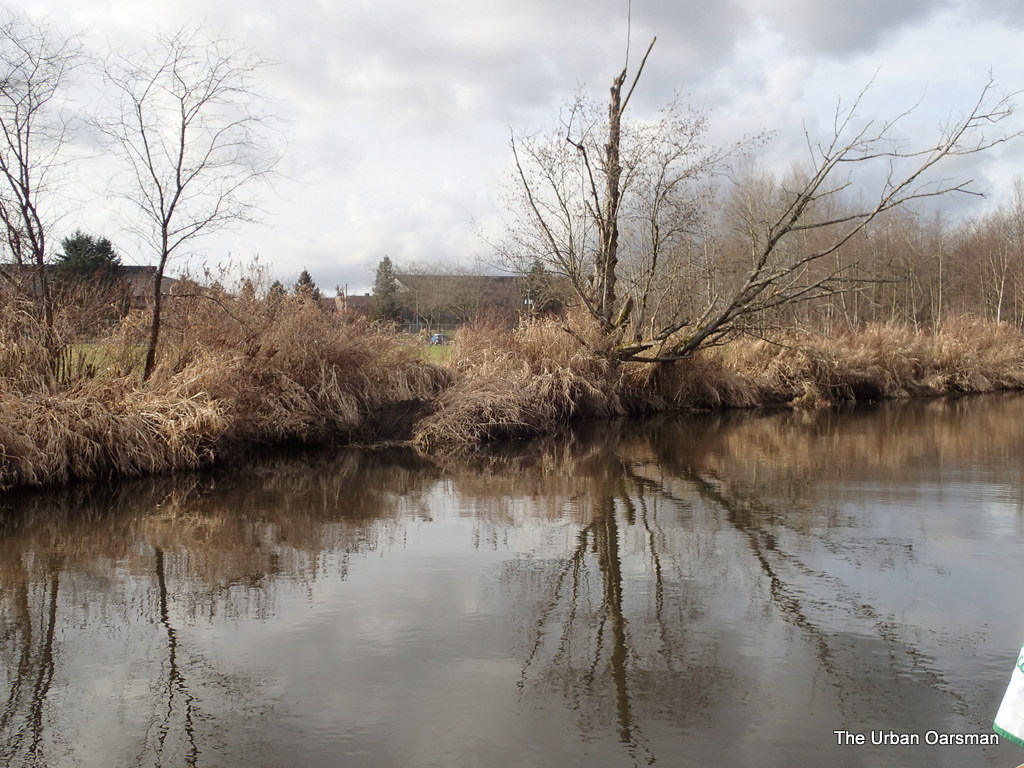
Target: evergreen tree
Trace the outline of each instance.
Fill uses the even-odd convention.
[[[276,301],[285,296],[286,290],[283,284],[279,280],[275,280],[271,285],[268,291],[268,297],[272,300]]]
[[[316,302],[319,302],[322,294],[307,270],[303,269],[297,281],[295,289],[296,295],[305,296]]]
[[[374,297],[373,318],[383,320],[398,320],[401,315],[398,304],[398,280],[392,263],[389,257],[385,256],[378,265],[373,291]]]
[[[78,230],[72,235],[61,240],[62,251],[57,257],[53,265],[55,271],[62,278],[82,281],[95,280],[106,285],[112,285],[120,276],[121,262],[109,239],[93,236]]]

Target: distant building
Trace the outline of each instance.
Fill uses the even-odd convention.
[[[524,287],[522,278],[515,276],[452,275],[440,274],[401,274],[397,277],[399,285],[398,302],[405,323],[411,330],[451,328],[486,318],[505,324],[514,325],[524,310]]]
[[[336,304],[337,311],[343,314],[349,314],[355,316],[367,317],[372,314],[374,298],[370,293],[359,295],[345,295],[337,296],[334,300]]]
[[[146,307],[152,302],[154,282],[157,270],[156,266],[126,266],[122,265],[119,270],[121,278],[128,284],[131,297],[131,304],[133,308],[140,309]],[[163,276],[161,280],[161,293],[167,295],[175,293],[182,284],[178,279]]]
[[[151,304],[153,293],[153,285],[157,270],[155,266],[120,265],[119,270],[119,277],[127,286],[130,298],[131,308],[142,309]],[[40,295],[39,268],[35,265],[1,264],[0,273],[6,282],[13,284],[35,296]],[[173,294],[182,282],[177,279],[164,276],[161,281],[162,294]],[[48,284],[55,277],[53,267],[47,266]]]

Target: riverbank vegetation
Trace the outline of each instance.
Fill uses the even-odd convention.
[[[832,334],[795,330],[777,333],[771,340],[750,338],[702,351],[684,361],[655,365],[635,362],[615,363],[613,349],[603,355],[593,350],[601,328],[579,314],[575,330],[562,322],[541,320],[510,330],[474,327],[460,332],[452,356],[453,383],[442,392],[436,407],[416,428],[415,443],[425,450],[441,446],[475,445],[493,440],[547,434],[572,421],[678,410],[774,407],[822,407],[899,398],[985,393],[1024,389],[1024,333],[1014,325],[964,318],[934,331],[893,324],[871,324],[860,330]]]
[[[142,375],[147,346],[147,312],[129,313],[110,337],[82,352],[70,333],[60,343],[59,365],[54,365],[49,354],[50,336],[31,312],[15,301],[5,304],[0,317],[0,488],[59,483],[77,479],[143,475],[197,467],[242,456],[255,447],[293,443],[372,442],[392,435],[434,398],[451,377],[447,369],[423,362],[421,344],[365,322],[345,322],[302,295],[228,295],[225,291],[210,290],[167,303],[158,364],[146,380]],[[102,347],[107,365],[100,367],[87,362]],[[55,328],[61,329],[59,308]]]
[[[307,271],[292,291],[254,271],[169,281],[164,272],[173,256],[201,235],[255,216],[248,188],[271,178],[277,157],[254,77],[264,60],[195,31],[158,36],[136,60],[106,59],[104,112],[71,120],[59,96],[86,56],[82,42],[10,13],[0,21],[0,230],[6,255],[0,265],[0,488],[160,473],[235,460],[256,448],[293,444],[404,442],[424,451],[447,451],[497,440],[554,433],[573,421],[696,408],[828,406],[856,401],[1024,389],[1024,184],[1017,183],[1007,203],[973,220],[953,223],[921,213],[922,205],[979,192],[951,170],[1019,136],[1016,105],[989,79],[974,101],[916,147],[901,139],[914,110],[882,122],[861,117],[866,92],[835,114],[828,136],[808,139],[808,161],[782,174],[752,157],[767,140],[761,133],[728,146],[713,146],[707,115],[672,102],[654,118],[632,120],[626,112],[653,43],[630,81],[626,68],[613,80],[607,109],[581,96],[569,103],[556,132],[513,136],[508,236],[495,253],[525,278],[518,325],[477,322],[459,330],[450,355],[425,354],[425,338],[397,333],[391,323],[399,309],[383,300],[398,289],[391,268],[381,271],[373,321],[321,297]],[[151,249],[149,284],[129,288],[112,242],[77,231],[54,255],[55,190],[37,182],[74,166],[73,133],[84,122],[123,162],[112,181],[136,215],[124,223]]]
[[[81,346],[57,304],[54,328],[64,333],[57,367],[51,363],[40,318],[19,302],[6,302],[0,312],[0,488],[58,484],[74,480],[158,474],[242,459],[257,448],[293,444],[409,444],[428,452],[470,448],[496,440],[554,434],[574,421],[690,409],[774,407],[824,407],[860,401],[1024,389],[1024,333],[1012,324],[973,319],[953,320],[934,330],[894,324],[870,324],[857,331],[825,333],[795,330],[700,351],[687,360],[656,365],[617,361],[611,347],[601,352],[602,329],[585,313],[527,320],[514,329],[482,323],[459,330],[446,365],[431,364],[424,356],[425,339],[340,313],[326,312],[307,295],[259,291],[245,281],[238,290],[208,289],[168,301],[156,368],[147,380],[142,377],[147,335],[146,311],[130,312],[107,337]]]

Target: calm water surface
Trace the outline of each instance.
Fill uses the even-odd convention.
[[[886,406],[847,413],[734,415],[603,426],[561,441],[523,444],[474,458],[429,461],[403,452],[318,454],[269,460],[246,470],[0,499],[0,764],[15,766],[589,766],[1014,766],[1024,761],[1024,749],[1013,746],[928,746],[929,734],[987,734],[1024,636],[1024,398],[999,398]],[[918,736],[920,746],[870,745],[879,732]],[[840,745],[836,730],[865,735],[866,746]]]

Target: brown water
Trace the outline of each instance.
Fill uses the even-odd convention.
[[[15,766],[709,766],[1014,766],[1024,761],[1017,746],[929,746],[929,734],[987,734],[1024,636],[1024,399],[1007,397],[887,406],[848,413],[738,415],[606,425],[561,441],[522,444],[485,456],[434,463],[403,452],[318,454],[267,460],[252,469],[0,500],[0,764]],[[879,732],[918,736],[919,746],[870,745]],[[865,746],[838,744],[837,729],[865,735]]]

